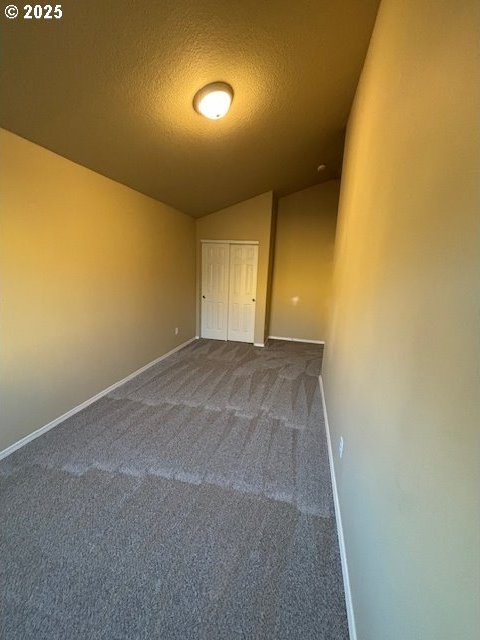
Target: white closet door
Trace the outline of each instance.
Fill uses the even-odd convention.
[[[254,333],[256,298],[258,249],[257,245],[249,245],[231,244],[230,249],[230,281],[228,327],[228,340],[254,343]]]
[[[202,280],[201,335],[205,338],[227,340],[228,300],[229,244],[202,243]]]

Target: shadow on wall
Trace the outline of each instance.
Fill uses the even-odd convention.
[[[279,199],[276,229],[269,331],[270,336],[326,341],[331,300],[333,261],[340,183],[337,179],[292,194]]]

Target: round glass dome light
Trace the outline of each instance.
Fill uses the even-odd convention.
[[[200,89],[194,96],[193,105],[196,111],[207,118],[215,120],[223,117],[228,113],[233,97],[233,89],[229,84],[222,82],[214,82]]]

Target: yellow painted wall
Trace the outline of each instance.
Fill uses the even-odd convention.
[[[276,232],[269,332],[272,336],[325,341],[326,337],[331,296],[331,290],[336,223],[340,185],[339,181],[329,181],[284,197],[279,199]]]
[[[195,224],[193,219],[171,208],[84,168],[1,129],[0,140],[2,166],[0,231],[1,235],[0,267],[1,281],[0,320],[1,366],[0,450],[11,444],[194,335],[195,303]],[[179,336],[174,335],[174,327],[180,327]]]
[[[480,628],[480,515],[479,511],[480,357],[480,86],[479,82],[480,4],[475,0],[383,0],[349,123],[340,202],[334,282],[334,307],[327,345],[324,376],[337,479],[359,640],[477,640]],[[344,436],[344,458],[338,459],[339,437]]]
[[[257,288],[255,322],[255,343],[263,343],[266,335],[267,311],[267,301],[270,294],[269,287],[269,260],[272,234],[273,214],[273,192],[268,192],[200,218],[196,219],[197,257],[197,334],[200,335],[200,309],[201,261],[201,240],[250,240],[259,241]]]

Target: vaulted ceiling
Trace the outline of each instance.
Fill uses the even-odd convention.
[[[196,217],[272,189],[281,195],[340,175],[344,130],[375,19],[377,0],[66,0],[61,20],[1,20],[1,126],[72,160]],[[232,84],[235,94],[230,113],[223,119],[215,122],[199,116],[192,107],[193,94],[202,86],[217,79]],[[318,164],[327,164],[325,172],[317,173]]]

